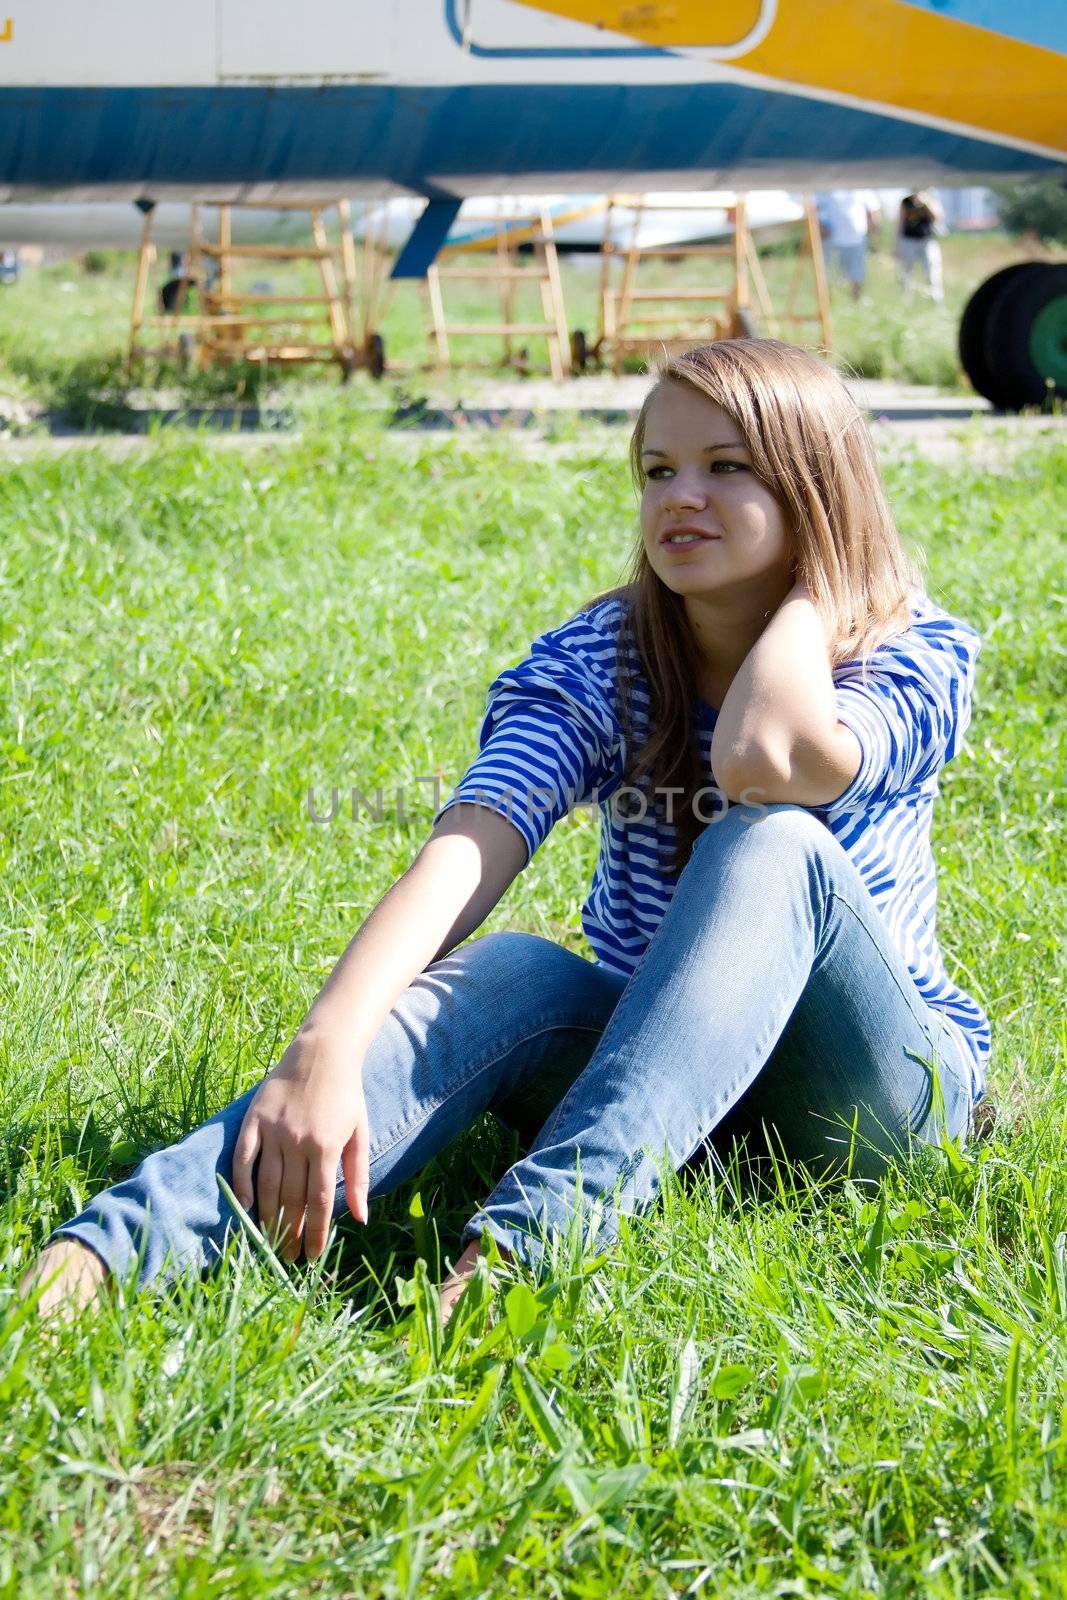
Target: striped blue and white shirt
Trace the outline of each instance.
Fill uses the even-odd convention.
[[[678,880],[662,867],[672,859],[676,831],[649,803],[643,820],[636,790],[620,791],[627,752],[618,710],[617,641],[626,601],[615,596],[536,638],[527,657],[493,679],[479,736],[479,752],[437,817],[462,800],[491,805],[520,829],[532,858],[557,821],[577,805],[599,804],[601,827],[598,864],[581,914],[583,930],[599,964],[629,975],[660,924]],[[855,778],[836,802],[814,811],[845,848],[866,884],[925,1002],[941,1011],[968,1051],[974,1099],[981,1097],[991,1035],[987,1016],[948,976],[935,935],[936,872],[929,834],[940,769],[958,753],[970,718],[971,687],[979,641],[976,632],[916,592],[910,626],[860,662],[834,668],[838,717],[859,739],[863,757]],[[648,729],[649,694],[632,639],[626,664],[633,691],[634,739],[643,743]],[[713,787],[710,750],[717,712],[699,699],[695,703],[703,769]],[[700,814],[710,820],[717,808],[713,798],[702,801]]]

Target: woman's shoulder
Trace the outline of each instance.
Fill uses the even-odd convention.
[[[946,658],[968,670],[973,668],[981,643],[980,635],[973,626],[934,601],[924,589],[914,589],[909,597],[908,622],[904,627],[886,637],[869,655],[842,663],[833,676],[849,677],[881,667],[888,668],[918,667],[923,663]]]
[[[910,626],[899,637],[901,647],[949,652],[961,661],[973,664],[981,644],[980,634],[972,625],[937,603],[923,590],[917,590],[912,593],[910,608]]]
[[[502,669],[489,685],[484,733],[505,706],[520,704],[570,708],[567,715],[576,716],[581,724],[607,739],[618,738],[618,639],[625,604],[613,595],[601,596],[560,623],[535,636],[526,654],[517,662]]]
[[[629,610],[629,602],[626,590],[617,590],[596,597],[563,622],[548,630],[535,642],[535,647],[580,656],[613,673],[620,635]]]
[[[632,591],[627,587],[621,587],[601,593],[585,603],[576,614],[574,620],[587,619],[597,628],[613,637],[617,635],[623,621],[629,614],[632,604]]]

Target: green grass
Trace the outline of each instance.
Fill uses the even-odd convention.
[[[16,1275],[53,1226],[151,1146],[184,1132],[273,1064],[357,924],[425,838],[431,798],[407,821],[311,823],[307,788],[394,786],[437,770],[451,784],[471,757],[486,686],[497,669],[620,572],[634,520],[623,446],[515,451],[507,436],[430,443],[325,421],[300,437],[240,454],[166,436],[119,464],[85,449],[7,469],[0,481],[0,567],[7,716],[0,738],[4,1148],[0,1298],[0,1593],[20,1596],[288,1596],[1051,1595],[1067,1593],[1062,1544],[1067,1504],[1067,1164],[1059,936],[1062,926],[1062,507],[1067,450],[1052,441],[1018,458],[1010,478],[905,459],[889,469],[890,496],[909,541],[927,550],[931,591],[983,632],[976,716],[966,750],[947,772],[937,825],[942,939],[954,969],[993,1013],[995,1093],[1021,1107],[992,1140],[895,1175],[875,1203],[852,1190],[756,1199],[679,1185],[604,1258],[566,1257],[537,1296],[521,1277],[479,1286],[442,1346],[429,1313],[428,1277],[510,1152],[486,1124],[419,1179],[425,1221],[411,1211],[413,1186],[375,1205],[369,1231],[346,1228],[324,1278],[296,1267],[278,1275],[251,1251],[215,1280],[115,1305],[50,1342],[14,1299]],[[560,826],[487,925],[529,929],[583,950],[577,914],[594,865],[595,829],[581,812]]]
[[[130,402],[158,400],[167,405],[282,396],[287,404],[313,407],[323,374],[309,368],[216,367],[205,373],[181,373],[172,362],[145,362],[132,382],[125,370],[135,265],[132,252],[103,252],[90,273],[74,258],[24,270],[16,285],[0,289],[0,396],[33,400],[65,411],[76,421],[106,426],[120,420]],[[937,308],[916,292],[906,297],[897,289],[893,257],[886,241],[870,258],[867,295],[858,307],[835,281],[832,294],[835,355],[844,366],[862,376],[966,388],[956,349],[959,314],[969,295],[989,273],[1024,254],[1017,240],[992,234],[952,237],[945,241],[946,304]],[[429,361],[428,310],[422,289],[409,281],[396,286],[380,324],[396,383],[426,385],[422,367]],[[597,261],[565,256],[561,267],[569,328],[583,328],[592,342],[597,328]],[[682,265],[651,262],[641,267],[640,287],[726,283],[724,262],[690,261]],[[501,340],[458,338],[452,342],[457,369],[446,385],[461,393],[471,363],[491,367],[501,359]],[[445,284],[445,303],[452,321],[495,319],[484,285]],[[317,280],[313,267],[272,263],[266,275],[276,290],[314,292]],[[775,304],[783,307],[794,266],[789,256],[771,252],[763,261]],[[351,390],[354,407],[388,402],[394,385],[376,389],[367,381]],[[535,288],[522,285],[515,315],[540,322],[543,315]],[[542,340],[527,340],[534,370],[547,370],[547,352]],[[785,335],[818,342],[812,325]],[[814,304],[805,279],[801,304]],[[261,262],[245,278],[265,278]],[[329,368],[326,382],[338,381]]]

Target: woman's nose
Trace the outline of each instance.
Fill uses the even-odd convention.
[[[666,509],[685,508],[704,505],[706,498],[705,491],[696,474],[680,472],[668,480],[663,499],[663,503]]]

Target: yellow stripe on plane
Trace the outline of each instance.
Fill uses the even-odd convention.
[[[484,231],[446,243],[437,254],[439,260],[456,253],[481,251],[498,248],[497,218],[476,218],[470,224]],[[587,203],[564,210],[550,210],[550,218],[554,234],[574,222],[584,221],[606,211],[608,202],[606,197],[595,197]],[[505,216],[498,220],[503,224],[504,238],[511,245],[524,243],[540,233],[540,225],[535,218],[517,225]]]
[[[636,0],[521,0],[525,5],[666,48],[706,49],[713,57],[720,52],[734,66],[772,79],[959,124],[971,130],[1035,145],[1052,154],[1067,156],[1067,56],[896,0],[778,0],[776,15],[766,33],[761,25],[765,12],[759,0],[670,0],[670,4]]]

